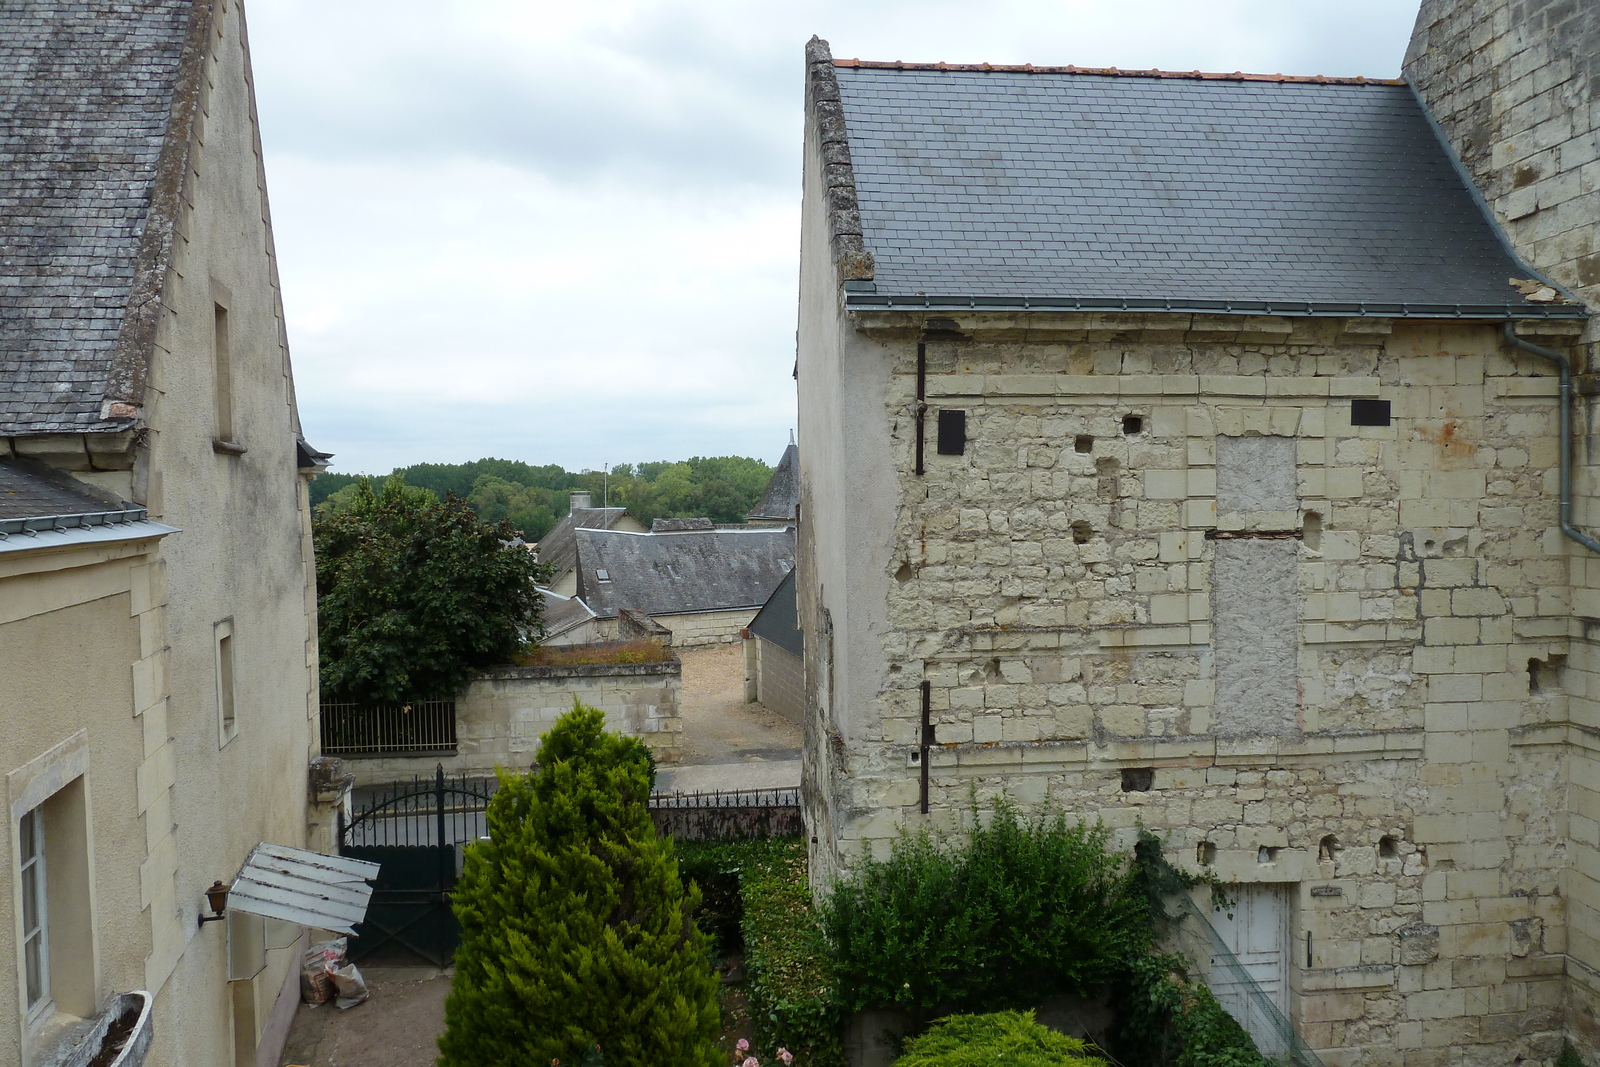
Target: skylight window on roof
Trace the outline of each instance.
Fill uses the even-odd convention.
[[[605,569],[597,569],[595,573],[598,581],[604,583],[609,583],[611,580],[608,571]]]

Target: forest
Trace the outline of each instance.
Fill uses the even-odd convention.
[[[489,458],[458,464],[419,463],[392,471],[409,485],[429,489],[442,498],[447,492],[463,499],[486,521],[509,520],[530,542],[542,538],[568,511],[569,491],[589,490],[594,505],[626,506],[646,527],[657,517],[707,517],[716,522],[740,522],[759,501],[773,470],[762,460],[735,456],[619,464],[607,471],[570,472],[557,465],[535,466],[521,461]],[[328,472],[311,483],[312,508],[338,510],[360,475]]]

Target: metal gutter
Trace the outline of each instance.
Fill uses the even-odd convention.
[[[1527,341],[1516,335],[1512,320],[1508,319],[1503,323],[1503,333],[1508,343],[1521,350],[1540,357],[1556,364],[1560,373],[1559,396],[1559,514],[1561,530],[1565,536],[1594,552],[1600,553],[1600,541],[1578,529],[1572,522],[1572,464],[1571,413],[1573,386],[1570,361],[1564,354]]]
[[[1582,302],[1545,305],[1519,304],[1475,304],[1305,301],[1301,300],[1201,300],[1158,298],[1098,298],[1027,296],[976,296],[882,295],[847,282],[845,307],[848,311],[895,310],[1049,311],[1086,312],[1144,312],[1237,315],[1268,315],[1280,317],[1411,318],[1479,320],[1536,319],[1586,319],[1590,314]]]
[[[0,523],[0,554],[47,550],[86,545],[120,543],[158,538],[182,531],[177,528],[143,518],[143,509],[138,509],[140,519],[70,525],[30,526],[47,520],[6,520]],[[94,518],[98,516],[66,516],[52,518]]]

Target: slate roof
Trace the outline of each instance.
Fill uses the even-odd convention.
[[[68,6],[43,0],[8,0],[0,6],[0,434],[119,429],[129,422],[100,419],[113,371],[113,356],[135,286],[140,251],[194,0],[80,0]]]
[[[799,490],[798,467],[798,449],[794,443],[789,443],[773,473],[759,503],[746,517],[748,521],[796,521],[798,514]]]
[[[617,524],[627,512],[627,508],[577,508],[570,511],[536,544],[539,561],[554,567],[551,580],[571,570],[577,564],[575,530],[580,528],[609,529]]]
[[[778,586],[751,622],[748,628],[753,635],[768,641],[796,656],[804,656],[804,640],[798,622],[795,573],[791,571]]]
[[[601,618],[615,617],[620,608],[638,608],[651,616],[760,607],[794,566],[795,538],[792,528],[696,531],[664,534],[637,534],[623,531],[582,529],[576,532],[578,559],[577,594]],[[596,572],[604,570],[610,580],[600,581]]]
[[[1165,76],[840,62],[835,67],[865,250],[876,260],[872,278],[846,282],[849,307],[1042,307],[1267,312],[1285,314],[1448,314],[1582,317],[1581,304],[1527,302],[1507,279],[1537,276],[1511,254],[1410,89],[1402,83],[1235,76]]]
[[[114,512],[135,509],[136,505],[123,503],[110,496],[97,495],[93,490],[42,464],[16,458],[0,459],[0,520],[29,519]]]
[[[579,597],[565,597],[546,589],[540,589],[543,599],[543,623],[548,637],[556,637],[595,618],[595,614]]]

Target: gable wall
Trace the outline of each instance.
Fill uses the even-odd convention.
[[[146,980],[171,1024],[159,1025],[152,1059],[177,1066],[232,1063],[237,1052],[253,1063],[258,1035],[233,1033],[233,998],[225,968],[225,937],[218,926],[196,927],[204,890],[214,879],[231,879],[258,841],[305,844],[307,759],[314,750],[316,702],[314,622],[306,486],[297,471],[292,387],[280,308],[239,0],[217,0],[171,265],[163,298],[144,409],[149,431],[133,483],[152,516],[183,530],[165,541],[161,555],[169,594],[165,609],[166,646],[152,659],[168,686],[159,705],[166,728],[147,732],[144,774],[163,783],[168,824],[147,827],[152,857],[145,872],[154,940]],[[215,451],[214,304],[227,305],[231,330],[235,439],[248,450],[241,456]],[[219,733],[215,625],[232,619],[238,733],[225,743]]]
[[[1291,884],[1294,911],[1291,1010],[1327,1064],[1445,1063],[1443,1049],[1480,1045],[1546,1062],[1559,1050],[1565,941],[1565,692],[1548,680],[1531,693],[1528,661],[1569,655],[1568,545],[1554,530],[1555,405],[1549,366],[1505,351],[1493,325],[1138,317],[964,322],[968,340],[928,342],[930,407],[966,410],[969,440],[963,456],[936,456],[930,411],[925,477],[912,475],[916,333],[908,321],[859,314],[849,344],[885,353],[888,366],[801,343],[802,433],[820,417],[805,380],[812,363],[835,360],[833,374],[881,376],[860,394],[882,398],[828,453],[804,441],[801,572],[811,710],[806,753],[815,876],[822,885],[851,854],[883,851],[900,827],[963,828],[973,796],[982,811],[1003,791],[1030,809],[1049,802],[1114,828],[1127,846],[1138,822],[1167,836],[1170,857],[1191,869],[1206,843],[1224,880]],[[894,463],[893,516],[870,530],[820,529],[821,490],[835,493],[887,456]],[[877,601],[883,622],[834,608],[834,706],[829,708],[812,640],[823,582],[829,599]],[[920,816],[916,750],[923,679],[932,692],[931,815]],[[1391,427],[1352,427],[1352,398],[1390,400]],[[810,544],[827,536],[861,569],[844,591],[833,592],[840,568]],[[1153,770],[1149,791],[1123,791],[1122,770]],[[839,740],[820,753],[809,732],[838,721]],[[1310,541],[1249,535],[1304,531],[1311,512],[1322,528]],[[1331,834],[1335,859],[1319,861],[1319,845]]]

